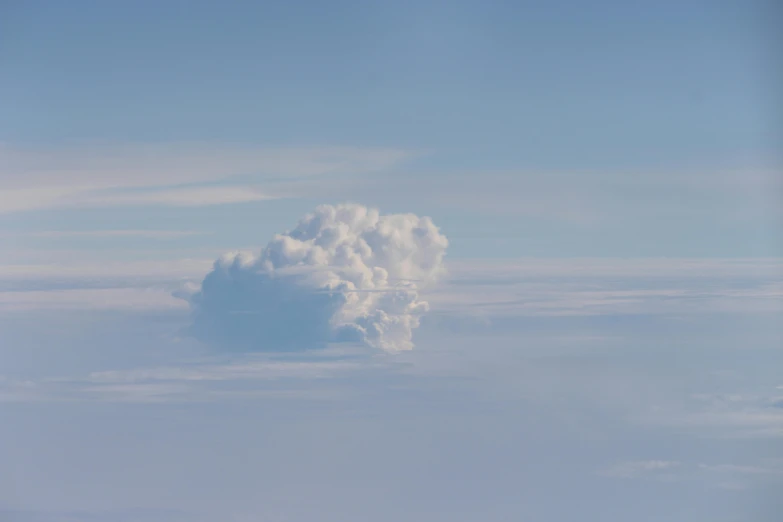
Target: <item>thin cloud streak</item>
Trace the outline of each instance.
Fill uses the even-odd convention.
[[[155,239],[171,239],[175,238],[208,235],[214,234],[212,232],[191,230],[151,230],[119,229],[111,229],[109,230],[51,230],[35,232],[29,232],[7,235],[47,238],[96,238],[133,237]]]
[[[50,148],[22,148],[7,144],[0,146],[0,214],[51,208],[129,205],[149,205],[191,206],[256,201],[277,197],[257,187],[257,183],[333,174],[362,174],[383,170],[411,156],[408,151],[388,148],[285,148],[235,147],[216,145],[156,145],[132,144]],[[229,186],[204,187],[199,185],[220,182]],[[146,193],[128,192],[128,189],[146,189]]]

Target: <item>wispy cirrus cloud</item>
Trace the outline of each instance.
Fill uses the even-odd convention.
[[[311,361],[252,359],[241,362],[225,364],[160,367],[129,370],[111,370],[90,373],[86,380],[95,384],[128,384],[150,382],[196,382],[293,378],[324,378],[358,370],[366,366],[355,361],[337,360],[317,360]]]
[[[210,268],[215,260],[208,258],[201,259],[185,258],[170,259],[159,261],[150,260],[130,261],[98,261],[83,256],[75,261],[65,262],[55,262],[43,264],[16,264],[0,265],[0,280],[29,280],[33,279],[46,280],[80,280],[100,278],[106,281],[131,278],[140,279],[165,279],[170,281],[191,277],[198,277]]]
[[[783,308],[783,288],[779,280],[783,271],[783,262],[779,259],[574,259],[567,260],[520,259],[493,262],[457,260],[449,262],[447,275],[440,285],[425,289],[423,293],[437,317],[486,320],[489,327],[494,319],[579,316],[675,315],[681,317],[709,314],[779,313]],[[56,263],[0,265],[0,302],[8,306],[15,299],[30,307],[37,298],[49,308],[79,301],[86,307],[123,302],[123,292],[146,299],[158,294],[161,306],[171,307],[171,295],[163,295],[162,290],[171,291],[188,281],[199,282],[214,264],[214,258],[178,259],[155,261],[101,261],[83,257]],[[1,295],[4,290],[34,290],[40,293],[26,296],[19,294]],[[61,292],[49,300],[45,291],[61,291],[67,288],[73,290],[69,296]]]
[[[618,463],[601,472],[603,476],[622,478],[635,478],[642,477],[659,476],[664,473],[668,474],[673,470],[681,466],[681,463],[677,461],[661,460],[641,460],[637,461],[629,461]]]
[[[679,404],[638,415],[638,420],[648,424],[689,429],[723,438],[746,439],[772,439],[783,438],[783,409],[779,405],[781,398],[774,394],[762,395],[744,393],[726,394],[705,393],[695,395],[684,400]]]
[[[133,237],[155,239],[169,239],[194,236],[207,235],[212,232],[193,230],[149,230],[127,229],[106,229],[104,230],[49,230],[34,232],[28,232],[13,234],[4,234],[6,235],[35,237],[46,238],[93,238],[100,239],[117,237],[118,238]]]
[[[433,290],[428,298],[439,314],[494,318],[557,316],[618,316],[664,314],[683,316],[711,313],[783,312],[783,287],[778,280],[783,274],[783,261],[775,258],[751,259],[613,259],[609,258],[561,259],[528,259],[507,260],[458,260],[450,263],[448,284]]]
[[[39,188],[9,189],[0,193],[0,213],[8,213],[49,208],[85,208],[123,206],[142,206],[146,205],[183,207],[194,206],[204,206],[269,200],[281,197],[263,192],[253,186],[240,185],[228,186],[188,186],[161,189],[149,188],[145,190],[129,190],[121,184],[110,190],[93,188],[88,186]]]
[[[11,378],[0,376],[0,402],[112,402],[135,403],[194,402],[219,399],[266,398],[331,400],[345,396],[346,390],[328,384],[333,381],[362,372],[387,372],[394,366],[378,361],[329,357],[319,359],[285,360],[245,357],[229,362],[219,361],[154,367],[96,371],[80,377],[28,379]]]
[[[0,291],[0,311],[61,310],[84,310],[89,309],[139,311],[170,310],[186,310],[187,306],[182,301],[171,296],[171,292],[163,288],[147,287],[149,288],[59,288],[43,290],[22,290]]]
[[[209,144],[96,144],[53,147],[21,147],[8,144],[0,145],[0,214],[48,208],[132,205],[193,206],[255,201],[292,195],[290,190],[278,190],[273,193],[258,184],[277,180],[301,178],[331,174],[351,174],[375,172],[390,167],[411,156],[410,152],[401,149],[333,147],[309,148],[268,148],[249,146],[228,146]]]
[[[19,522],[197,522],[205,522],[203,518],[195,518],[193,514],[184,511],[157,509],[116,509],[104,511],[87,511],[83,510],[75,511],[18,510],[0,509],[0,520]]]
[[[769,480],[780,480],[783,476],[783,468],[779,463],[769,462],[750,464],[716,464],[685,462],[670,460],[640,460],[618,462],[598,472],[600,476],[617,479],[651,480],[667,482],[694,481],[705,482],[711,486],[721,489],[747,489],[749,481]]]
[[[311,195],[359,199],[383,206],[403,194],[408,203],[448,212],[466,212],[498,218],[524,218],[565,223],[578,226],[595,226],[616,223],[618,218],[654,219],[662,217],[739,219],[758,216],[760,210],[779,216],[780,210],[776,196],[782,192],[783,182],[775,168],[751,168],[740,170],[686,170],[648,171],[601,170],[533,171],[524,169],[476,171],[458,169],[446,171],[407,170],[393,175],[326,182],[317,179],[300,189]],[[295,187],[291,182],[281,181],[281,187]],[[721,213],[716,215],[715,207],[721,208]]]
[[[779,466],[740,465],[732,464],[720,464],[716,465],[700,464],[699,468],[710,472],[734,474],[751,475],[762,475],[783,476],[783,467]]]
[[[74,197],[72,201],[66,202],[62,206],[87,207],[149,205],[183,207],[205,206],[260,201],[280,198],[278,196],[266,193],[252,186],[234,185],[236,186],[190,186],[173,188],[137,191],[116,191],[92,193],[88,192]]]

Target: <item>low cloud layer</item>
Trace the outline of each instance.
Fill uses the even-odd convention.
[[[190,333],[203,341],[226,348],[259,351],[298,350],[321,347],[330,342],[358,342],[388,351],[410,350],[413,346],[412,335],[429,304],[418,297],[420,287],[434,281],[443,271],[443,259],[449,242],[429,218],[410,214],[380,215],[377,210],[354,204],[334,206],[324,205],[302,218],[293,230],[275,236],[258,255],[237,252],[223,255],[204,279],[200,288],[180,295],[189,301],[194,315]]]

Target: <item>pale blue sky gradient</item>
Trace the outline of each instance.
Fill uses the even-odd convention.
[[[377,2],[41,1],[0,1],[0,520],[12,522],[437,522],[778,522],[783,481],[783,278],[780,35],[781,9],[769,0],[487,2],[478,0]],[[189,304],[174,295],[203,280],[217,256],[234,249],[258,250],[319,204],[347,202],[431,217],[448,238],[447,277],[420,292],[432,309],[413,334],[414,350],[397,355],[344,343],[297,352],[235,353],[188,337]],[[280,329],[309,327],[281,314]]]
[[[42,151],[77,144],[94,153],[115,144],[188,144],[198,150],[223,147],[386,147],[411,152],[412,157],[386,165],[384,187],[343,185],[326,193],[331,202],[350,198],[388,210],[434,214],[452,237],[462,237],[452,255],[480,257],[491,248],[498,255],[742,256],[779,255],[783,247],[769,225],[780,223],[780,78],[774,32],[779,12],[768,2],[696,1],[638,4],[605,0],[587,7],[581,2],[347,2],[280,4],[257,2],[58,2],[6,3],[0,18],[2,80],[0,90],[0,143]],[[223,219],[224,208],[188,212],[153,209],[144,213],[112,210],[110,220],[121,228],[147,227],[165,220],[177,228],[210,228],[237,243],[243,221],[288,222],[325,197],[319,189],[304,203],[275,203],[239,205],[236,220]],[[75,210],[0,218],[0,229],[76,228],[105,219],[104,211]],[[481,185],[480,200],[491,208],[495,197],[503,198],[500,208],[516,210],[501,219],[463,202],[465,194],[474,194]],[[543,208],[521,223],[517,218],[530,203],[531,186],[549,185],[531,197]],[[525,249],[496,244],[495,236],[524,238]],[[220,176],[253,175],[253,168],[235,172],[228,164]],[[573,210],[581,204],[589,215],[604,214],[597,223]],[[444,202],[429,196],[441,190]],[[276,227],[262,229],[266,239]],[[425,179],[426,192],[415,189]]]

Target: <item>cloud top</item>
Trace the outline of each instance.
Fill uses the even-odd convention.
[[[211,272],[205,277],[200,288],[180,295],[189,301],[193,312],[191,333],[201,340],[227,348],[258,351],[287,351],[322,347],[329,342],[352,341],[389,351],[409,350],[413,347],[412,334],[429,305],[418,296],[421,286],[433,282],[443,271],[443,259],[449,242],[429,218],[408,214],[382,215],[377,210],[356,204],[324,205],[302,218],[293,230],[275,236],[258,255],[240,252],[226,254],[216,261]]]

